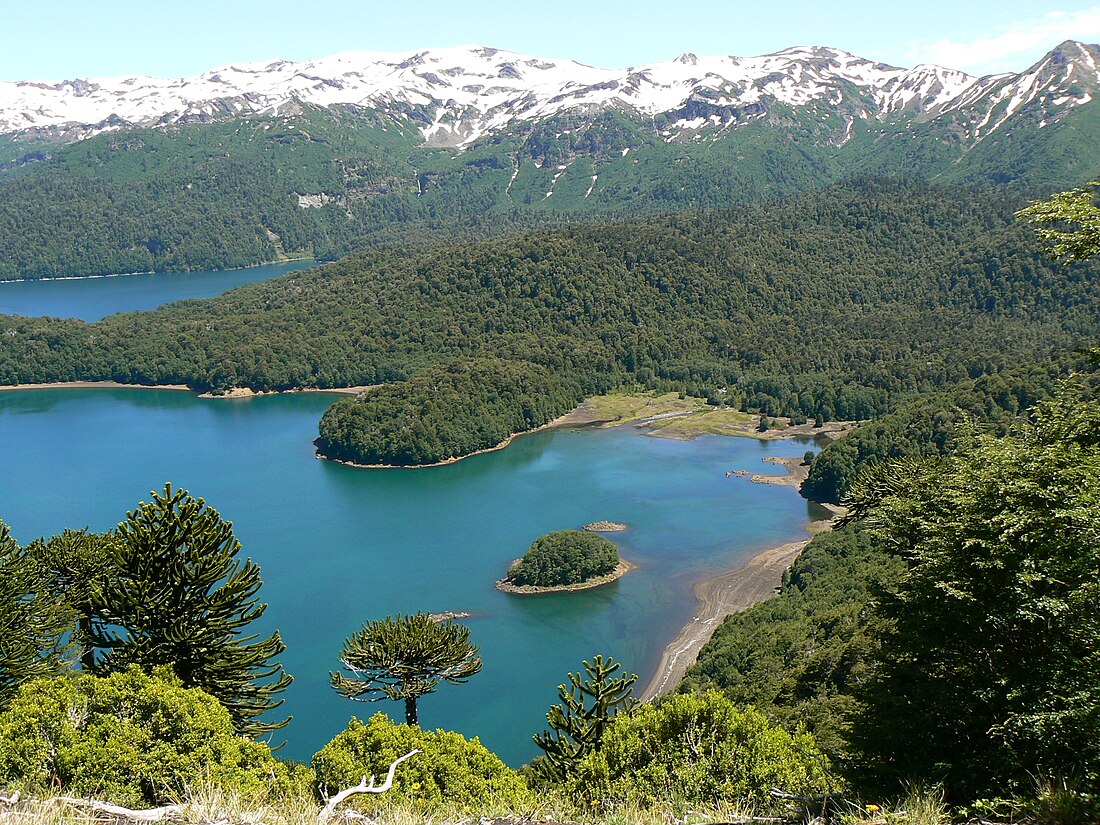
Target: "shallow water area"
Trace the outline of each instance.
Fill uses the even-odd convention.
[[[136,389],[54,389],[0,392],[0,444],[7,471],[0,476],[0,516],[22,543],[69,528],[109,529],[168,480],[204,498],[233,524],[243,551],[263,567],[264,631],[279,628],[288,647],[280,660],[295,679],[281,711],[296,718],[274,741],[289,740],[281,755],[306,761],[354,715],[364,718],[380,710],[402,719],[398,703],[360,704],[338,697],[327,684],[343,640],[366,621],[401,612],[468,611],[472,640],[481,646],[485,669],[464,685],[445,686],[420,701],[421,724],[474,734],[513,765],[537,755],[530,736],[545,727],[545,713],[566,673],[597,652],[614,656],[646,681],[665,646],[693,614],[692,582],[745,559],[758,550],[803,537],[810,505],[792,488],[754,484],[726,471],[780,472],[763,457],[803,455],[805,443],[711,436],[685,441],[645,437],[632,427],[545,431],[521,438],[505,449],[441,467],[413,470],[362,470],[316,459],[313,446],[318,418],[334,398],[319,394],[294,394],[234,400],[200,399],[186,392]],[[640,569],[605,587],[576,593],[512,596],[495,591],[494,583],[538,535],[603,519],[626,522],[630,530],[608,535]]]
[[[204,271],[152,273],[98,277],[16,281],[0,281],[0,314],[18,315],[30,317],[48,316],[78,319],[93,323],[113,313],[155,309],[163,304],[186,299],[211,298],[235,287],[267,280],[296,270],[316,266],[313,261],[297,261],[238,269]]]

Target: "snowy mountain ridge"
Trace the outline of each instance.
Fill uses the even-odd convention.
[[[928,64],[905,69],[878,63],[829,47],[796,47],[757,57],[699,57],[687,53],[672,61],[622,69],[605,69],[476,46],[424,50],[412,53],[349,52],[311,61],[230,64],[193,77],[173,80],[140,76],[48,82],[0,82],[0,134],[49,134],[74,140],[107,131],[229,119],[240,116],[279,113],[300,102],[324,107],[345,106],[377,111],[394,120],[412,122],[429,144],[462,146],[519,121],[537,121],[570,111],[614,108],[648,118],[662,117],[661,136],[667,141],[691,139],[702,130],[726,130],[766,116],[777,107],[821,107],[843,114],[850,126],[857,119],[873,122],[951,120],[969,142],[981,141],[1029,103],[1041,108],[1040,127],[1056,122],[1069,111],[1092,100],[1100,88],[1100,47],[1067,40],[1025,72],[978,77]]]

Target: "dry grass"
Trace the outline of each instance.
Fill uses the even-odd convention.
[[[535,808],[519,811],[490,802],[474,813],[456,806],[436,805],[431,807],[400,801],[381,807],[369,816],[340,810],[328,821],[328,825],[485,825],[521,825],[525,823],[576,823],[580,825],[693,825],[697,823],[736,822],[749,814],[738,805],[721,805],[702,808],[671,804],[649,808],[620,807],[608,812],[599,807],[581,808],[558,794],[543,795]],[[179,825],[318,825],[320,806],[314,799],[303,797],[264,801],[227,793],[212,786],[198,788],[179,804],[179,812],[163,822]],[[94,813],[87,808],[48,798],[26,798],[14,805],[0,804],[0,823],[7,825],[100,825],[106,822],[126,823],[121,819]]]
[[[590,398],[586,403],[601,417],[612,421],[616,424],[635,422],[659,415],[693,412],[709,409],[703,399],[688,397],[681,399],[676,392],[661,394],[650,393],[614,393]]]
[[[656,421],[649,425],[654,431],[662,435],[686,438],[707,434],[739,436],[756,436],[759,417],[754,415],[731,409],[713,410],[708,408],[681,418],[673,418]]]

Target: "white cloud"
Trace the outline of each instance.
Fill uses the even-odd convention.
[[[913,63],[931,63],[980,75],[1010,71],[1017,72],[1022,71],[1059,43],[1069,39],[1085,42],[1097,42],[1100,38],[1100,5],[1074,12],[1054,11],[1036,19],[1018,21],[1002,28],[999,33],[991,33],[969,40],[941,40],[911,47],[906,57]]]

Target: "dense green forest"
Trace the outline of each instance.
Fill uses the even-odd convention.
[[[761,413],[823,420],[879,417],[922,395],[1050,359],[1054,353],[1087,343],[1100,327],[1094,266],[1063,268],[1043,257],[1031,231],[1013,219],[1022,202],[1004,190],[933,186],[917,181],[866,179],[775,202],[475,242],[378,247],[322,267],[239,289],[211,301],[182,302],[153,312],[115,316],[91,325],[72,320],[7,318],[0,320],[0,382],[109,379],[141,384],[180,383],[215,392],[239,386],[263,390],[391,383],[458,359],[485,357],[536,364],[588,395],[624,384],[676,389],[727,403]],[[326,433],[325,451],[350,458],[358,435],[342,423]],[[481,425],[462,408],[449,426],[458,446],[485,442],[472,434]],[[331,422],[369,421],[370,402],[344,404]],[[564,397],[549,383],[539,414],[522,421],[542,424]],[[844,487],[845,466],[828,481],[822,468],[815,477],[827,499]],[[410,386],[382,397],[416,406],[425,389]],[[1029,396],[1022,390],[1005,409],[1025,407]],[[443,456],[451,447],[424,453]]]
[[[1004,126],[997,135],[969,148],[941,122],[878,124],[846,121],[842,112],[775,105],[767,118],[686,142],[663,139],[664,115],[653,120],[614,111],[564,113],[537,123],[520,123],[461,149],[425,147],[419,129],[426,121],[347,107],[323,108],[300,103],[283,114],[107,133],[70,145],[0,138],[0,279],[233,267],[275,261],[286,255],[328,260],[396,236],[414,237],[433,232],[479,237],[577,222],[602,223],[644,213],[720,208],[818,189],[859,174],[914,175],[941,182],[1018,185],[1044,193],[1100,173],[1095,146],[1097,107],[1089,106],[1041,130],[1025,118]]]
[[[492,359],[475,359],[427,368],[406,381],[388,385],[355,398],[340,400],[326,411],[320,422],[319,452],[326,457],[367,465],[412,466],[434,464],[495,447],[516,433],[535,429],[575,407],[582,397],[579,385],[561,379],[543,367],[518,361],[511,362]]]
[[[1096,359],[1086,351],[1059,354],[1050,361],[1028,362],[974,379],[969,378],[925,394],[865,424],[847,436],[826,446],[812,461],[808,478],[801,488],[803,495],[815,501],[838,503],[849,490],[860,471],[870,465],[904,456],[944,454],[955,447],[958,440],[977,428],[1002,435],[1038,401],[1051,397],[1060,380],[1069,374],[1094,375],[1097,369]]]

